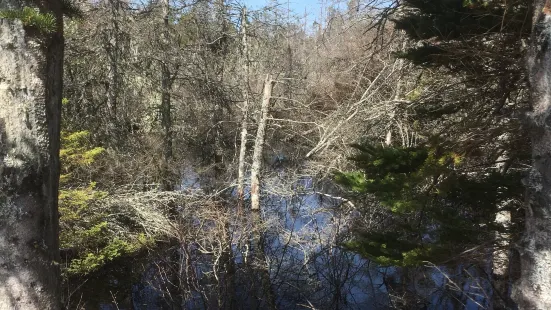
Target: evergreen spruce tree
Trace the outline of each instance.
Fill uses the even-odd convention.
[[[411,125],[422,138],[414,147],[392,145],[378,146],[366,136],[364,143],[355,146],[359,152],[353,159],[359,171],[337,174],[336,180],[352,191],[369,206],[379,205],[388,210],[388,217],[376,228],[356,227],[354,237],[345,245],[385,265],[418,265],[427,262],[439,264],[470,260],[488,260],[488,250],[498,246],[500,236],[515,236],[522,224],[520,208],[524,191],[521,182],[524,165],[528,163],[529,140],[523,127],[521,117],[529,106],[524,69],[524,42],[530,36],[530,1],[516,1],[412,0],[407,0],[393,17],[395,28],[404,32],[410,40],[409,47],[395,55],[408,60],[422,70],[416,81],[416,87],[406,95],[408,114],[414,118]],[[503,226],[495,222],[496,214],[504,211],[513,213],[513,226]],[[494,292],[504,304],[511,305],[507,286],[503,292]]]
[[[410,148],[374,146],[368,145],[355,145],[359,152],[353,159],[359,170],[355,172],[337,174],[336,179],[339,183],[353,190],[356,194],[369,196],[389,211],[389,216],[384,222],[381,230],[367,230],[359,228],[354,239],[345,245],[383,265],[407,266],[423,264],[427,262],[438,263],[452,262],[462,252],[493,240],[494,232],[504,228],[494,225],[495,214],[503,202],[513,199],[519,199],[523,192],[518,173],[501,174],[497,172],[479,173],[470,174],[462,162],[464,158],[460,154],[444,151],[438,147],[424,146]]]

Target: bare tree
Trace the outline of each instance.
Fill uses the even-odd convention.
[[[271,97],[272,97],[272,92],[275,82],[272,78],[272,76],[268,74],[265,79],[262,103],[260,114],[260,118],[258,122],[258,126],[253,155],[251,171],[251,208],[254,212],[260,210],[260,176],[262,165],[262,156],[263,152],[266,128],[267,123]]]
[[[161,61],[161,103],[160,107],[161,115],[161,123],[163,131],[164,161],[163,168],[165,171],[163,178],[163,186],[165,190],[169,190],[173,187],[172,180],[169,173],[169,163],[172,159],[173,155],[172,118],[171,112],[172,108],[171,99],[171,93],[173,81],[171,70],[169,66],[170,61],[169,54],[165,51]],[[162,40],[161,40],[166,49],[168,50],[170,42],[169,41],[169,24],[170,4],[169,0],[163,0],[162,7],[163,29],[161,34]]]
[[[238,182],[237,193],[240,206],[242,205],[244,196],[244,185],[245,167],[247,135],[248,133],[247,129],[248,125],[249,105],[249,75],[250,71],[249,66],[249,51],[247,35],[247,11],[245,6],[242,11],[241,23],[242,41],[242,48],[243,66],[242,79],[243,83],[242,87],[243,99],[242,107],[241,138],[239,155],[238,178]]]
[[[107,106],[109,111],[109,115],[111,119],[110,125],[116,126],[117,112],[117,103],[119,96],[119,90],[121,87],[119,69],[121,58],[121,32],[120,25],[121,5],[120,0],[109,0],[110,17],[111,29],[110,29],[104,33],[104,47],[109,60],[109,65],[108,76],[109,82],[107,92],[108,93],[107,100]]]

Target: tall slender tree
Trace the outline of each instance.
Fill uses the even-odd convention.
[[[250,71],[248,38],[247,37],[247,11],[244,7],[242,11],[241,23],[242,45],[242,63],[243,61],[242,70],[242,91],[243,101],[242,105],[241,136],[238,169],[238,181],[237,192],[239,203],[239,207],[241,208],[243,202],[244,196],[245,160],[246,156],[249,112],[249,75]]]
[[[170,4],[169,0],[162,0],[162,10],[163,28],[161,34],[162,39],[161,40],[162,44],[165,48],[165,51],[161,60],[161,103],[160,107],[161,115],[161,123],[163,131],[164,158],[163,167],[165,171],[163,178],[163,188],[166,190],[171,190],[173,186],[169,171],[169,164],[173,156],[173,138],[172,117],[171,113],[172,109],[171,98],[171,93],[173,81],[170,64],[170,54],[167,52],[169,48],[170,28],[169,20],[170,14]]]
[[[260,176],[263,158],[262,158],[265,140],[266,129],[273,87],[275,83],[271,75],[266,75],[264,83],[264,88],[261,108],[254,148],[251,171],[251,209],[254,211],[260,211]]]
[[[120,0],[109,0],[108,3],[110,11],[110,23],[112,28],[105,32],[104,37],[104,47],[109,60],[109,65],[108,78],[109,82],[107,92],[108,93],[107,100],[107,104],[109,115],[112,120],[108,123],[112,126],[116,126],[117,112],[117,108],[119,96],[119,89],[121,89],[119,68],[121,59],[121,37],[120,25],[121,5]]]

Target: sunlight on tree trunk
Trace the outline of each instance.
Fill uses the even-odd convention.
[[[58,230],[58,208],[60,122],[64,45],[63,32],[63,20],[60,1],[51,1],[46,8],[55,18],[55,30],[41,41],[27,35],[21,21],[0,19],[0,124],[0,309],[51,310],[61,308],[59,239]],[[0,10],[17,6],[17,1],[0,1]]]
[[[238,204],[239,209],[242,208],[244,196],[244,185],[245,167],[247,135],[249,100],[249,56],[247,34],[247,13],[246,8],[243,8],[242,13],[242,44],[243,58],[242,78],[243,84],[242,88],[243,96],[241,132],[241,136],[239,156],[238,177],[238,184],[237,188]]]
[[[262,154],[264,145],[265,133],[270,105],[270,101],[272,94],[272,90],[275,83],[271,75],[267,75],[264,84],[263,98],[262,101],[260,117],[255,142],[251,172],[251,208],[254,212],[260,210],[260,174],[262,167]]]
[[[521,264],[521,276],[514,289],[513,296],[520,309],[551,309],[551,226],[549,220],[551,216],[551,130],[549,126],[551,119],[551,52],[550,47],[551,39],[550,35],[551,23],[551,1],[538,0],[534,1],[534,15],[532,33],[532,45],[529,52],[528,65],[533,111],[530,115],[532,146],[532,169],[525,181],[527,188],[527,197],[525,207],[525,228],[520,250]]]

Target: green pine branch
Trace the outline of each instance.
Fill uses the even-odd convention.
[[[30,27],[38,29],[40,32],[48,34],[56,31],[56,20],[54,15],[50,13],[42,13],[37,9],[29,7],[24,7],[19,10],[4,10],[0,11],[0,18],[11,19],[20,19],[25,27]]]

